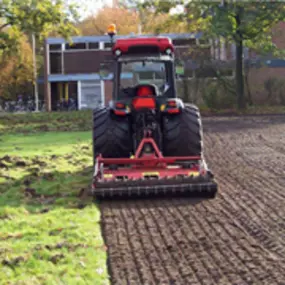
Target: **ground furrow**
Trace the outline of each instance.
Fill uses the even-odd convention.
[[[230,179],[227,177],[223,180],[226,184],[225,187],[231,188],[231,191],[228,191],[221,196],[225,202],[225,206],[228,204],[232,206],[230,210],[240,222],[245,230],[255,238],[259,240],[261,244],[275,253],[279,255],[283,256],[284,252],[284,241],[279,238],[278,234],[271,229],[270,224],[265,223],[262,217],[260,218],[258,214],[259,211],[253,211],[253,207],[247,206],[247,201],[251,201],[248,199],[242,199],[234,194],[238,186],[236,181]],[[235,187],[230,186],[235,184]],[[232,205],[235,204],[235,206]]]
[[[129,284],[145,284],[146,281],[149,281],[147,273],[144,273],[144,268],[147,268],[145,264],[145,259],[141,256],[145,257],[145,252],[140,249],[141,244],[139,238],[139,227],[136,228],[134,218],[129,212],[127,208],[122,204],[120,207],[120,211],[123,223],[126,230],[126,237],[128,241],[128,246],[132,259],[127,261],[129,264],[131,260],[134,265],[132,270],[128,270],[132,272],[131,279],[128,280]]]
[[[248,236],[246,232],[241,232],[240,229],[241,225],[239,224],[239,220],[236,220],[234,216],[230,216],[226,208],[221,208],[219,212],[223,213],[223,218],[219,217],[215,223],[209,223],[213,230],[217,230],[224,244],[228,243],[237,258],[243,263],[243,267],[245,271],[244,274],[247,280],[251,280],[257,283],[261,284],[262,280],[266,284],[276,284],[272,281],[276,282],[277,278],[280,277],[280,272],[282,272],[282,268],[278,264],[279,259],[275,256],[269,253],[265,250],[250,236]],[[208,207],[204,204],[203,206],[209,210],[209,213],[216,214],[212,207]],[[270,274],[268,274],[268,269],[271,269]],[[228,238],[233,241],[229,242]],[[277,267],[280,271],[276,271]],[[230,219],[233,222],[229,222]]]
[[[185,255],[188,256],[188,260],[194,264],[197,268],[197,275],[201,270],[202,276],[202,280],[207,284],[220,284],[222,283],[229,284],[230,280],[224,275],[220,266],[214,266],[217,265],[217,260],[208,250],[208,246],[204,246],[193,232],[193,228],[189,224],[187,220],[184,216],[179,210],[178,206],[174,207],[167,207],[167,211],[169,212],[169,216],[175,217],[176,230],[174,226],[173,235],[181,236],[178,234],[180,233],[185,236],[187,240],[186,244],[183,244],[185,251]],[[226,260],[222,258],[218,258],[218,263],[219,261],[221,266],[222,264],[226,265]],[[203,274],[207,273],[207,275]]]
[[[149,263],[149,267],[150,267],[153,278],[155,284],[167,284],[168,280],[172,278],[172,275],[168,268],[165,264],[164,260],[168,258],[171,263],[171,258],[166,254],[161,247],[162,241],[158,238],[159,236],[157,232],[157,228],[153,224],[149,224],[145,218],[144,213],[140,209],[144,206],[142,206],[141,202],[134,202],[133,207],[129,207],[128,209],[132,214],[134,220],[137,221],[136,226],[139,230],[139,234],[141,235],[143,242],[145,246],[145,250],[144,255],[141,255],[141,259],[147,259]]]
[[[220,268],[223,273],[223,277],[228,279],[230,281],[229,284],[244,284],[244,280],[238,275],[240,274],[235,274],[236,269],[234,269],[234,266],[237,266],[238,261],[235,258],[231,251],[230,251],[223,246],[214,234],[214,232],[208,231],[208,229],[202,221],[202,224],[199,216],[195,215],[196,211],[192,211],[189,215],[187,209],[184,209],[178,206],[177,208],[182,216],[186,220],[194,235],[198,241],[197,245],[204,250],[204,257],[202,257],[206,263],[208,259],[208,255],[210,255],[216,265]],[[203,221],[203,216],[201,218]]]
[[[159,226],[156,221],[153,217],[151,213],[151,208],[153,207],[150,201],[141,204],[145,205],[138,208],[144,218],[146,224],[149,230],[149,235],[155,247],[157,253],[160,259],[160,263],[162,263],[168,276],[170,281],[174,283],[175,282],[181,283],[181,271],[179,271],[179,262],[181,261],[180,256],[178,258],[176,252],[171,250],[174,247],[176,251],[178,250],[175,245],[175,240],[174,243],[171,239],[171,236],[166,236],[165,233],[167,230],[167,228],[163,229],[161,233]]]
[[[205,132],[204,141],[207,163],[215,175],[219,184],[219,193],[215,200],[193,202],[191,199],[170,199],[112,202],[103,202],[102,211],[103,230],[108,249],[110,268],[113,284],[164,285],[212,284],[223,285],[233,284],[238,285],[261,284],[280,285],[285,279],[285,182],[284,172],[285,165],[282,141],[285,131],[285,117],[237,118],[212,118],[203,120]]]
[[[276,217],[281,218],[276,211],[276,206],[282,203],[279,198],[275,204],[271,197],[263,198],[264,203],[262,206],[261,201],[255,198],[256,195],[261,195],[264,197],[264,190],[262,194],[261,194],[259,189],[256,185],[252,185],[251,181],[251,177],[248,179],[239,179],[240,175],[236,174],[236,176],[233,171],[234,167],[231,166],[232,161],[235,161],[235,157],[232,157],[232,154],[230,154],[231,160],[227,157],[224,161],[227,166],[227,170],[219,170],[219,165],[217,162],[215,169],[219,175],[220,171],[222,179],[227,179],[231,176],[234,181],[231,182],[234,184],[243,185],[247,183],[251,183],[248,187],[239,187],[239,190],[234,189],[238,194],[243,203],[249,203],[254,202],[250,205],[249,209],[257,207],[257,210],[262,209],[266,210],[269,209],[267,213],[263,212],[263,215],[266,215],[266,217],[270,217],[273,215],[277,215],[272,218],[275,222]],[[273,203],[268,203],[268,200],[272,201]],[[216,161],[214,156],[212,159]],[[251,197],[247,196],[251,195]],[[236,170],[236,163],[235,168]],[[264,189],[265,187],[261,188]]]
[[[234,284],[246,284],[253,279],[252,273],[247,271],[247,267],[244,262],[239,253],[242,249],[240,247],[237,243],[236,237],[231,236],[228,232],[226,227],[227,223],[223,223],[223,219],[220,218],[219,221],[213,222],[208,221],[210,216],[202,217],[195,211],[193,214],[193,220],[196,220],[201,226],[204,230],[205,234],[212,237],[215,242],[215,246],[226,259],[229,265],[224,273],[229,275],[233,280]],[[229,269],[235,266],[238,268],[238,271],[234,270],[234,272],[229,271]]]
[[[183,284],[215,284],[212,279],[210,273],[205,266],[196,253],[191,247],[182,226],[178,227],[178,225],[181,221],[174,216],[169,214],[169,207],[175,211],[175,209],[172,205],[168,205],[162,200],[160,206],[156,207],[156,212],[152,214],[164,218],[159,220],[157,223],[158,226],[164,234],[166,239],[170,240],[171,238],[172,244],[170,250],[174,251],[178,248],[180,256],[180,261],[178,258],[178,264],[180,268],[181,276],[184,280]],[[190,231],[190,227],[186,227],[186,231]],[[175,247],[172,245],[176,245]]]
[[[109,205],[106,207],[103,206],[103,214],[105,218],[105,225],[104,223],[105,228],[106,244],[107,244],[110,261],[110,264],[112,276],[111,275],[113,284],[127,284],[128,280],[129,273],[125,265],[126,263],[126,258],[121,253],[122,246],[126,245],[125,244],[125,238],[124,230],[121,225],[120,216],[117,210],[113,209],[112,205]],[[110,221],[107,223],[106,218]],[[118,246],[113,246],[114,243]]]

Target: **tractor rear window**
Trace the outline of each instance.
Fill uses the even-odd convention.
[[[132,61],[128,62],[121,62],[121,69],[120,88],[127,88],[134,87],[140,84],[155,84],[158,88],[162,88],[167,84],[166,67],[166,62],[144,61]]]

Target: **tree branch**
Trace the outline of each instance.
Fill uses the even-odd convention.
[[[9,26],[9,23],[6,23],[0,26],[0,31],[2,31],[5,27]]]
[[[259,35],[265,30],[269,28],[275,23],[279,23],[278,22],[274,22],[276,21],[274,20],[271,22],[270,22],[267,24],[263,26],[255,32],[254,32],[249,35],[245,35],[247,34],[242,31],[242,39],[245,40],[250,40],[254,39]]]

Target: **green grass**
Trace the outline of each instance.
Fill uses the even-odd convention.
[[[58,132],[43,132],[32,135],[25,135],[21,133],[16,136],[12,134],[3,136],[0,139],[0,156],[8,153],[11,154],[16,155],[20,152],[22,156],[40,155],[57,154],[65,154],[72,151],[74,144],[79,143],[86,142],[90,141],[91,137],[91,132],[70,132],[66,133]]]
[[[91,182],[92,170],[91,131],[87,132],[53,132],[24,135],[9,134],[1,136],[0,149],[0,284],[23,284],[27,285],[44,284],[109,284],[106,262],[107,255],[100,229],[100,212],[97,205],[88,197],[78,197],[82,189],[88,189]]]
[[[47,131],[90,131],[92,127],[92,111],[87,110],[87,111],[60,112],[42,113],[15,114],[0,114],[0,134],[14,133],[18,133],[20,132],[25,134],[30,133],[40,132]]]

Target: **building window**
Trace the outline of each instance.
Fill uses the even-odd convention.
[[[91,42],[93,43],[89,43],[89,49],[98,50],[99,48],[99,42]]]
[[[183,46],[191,46],[196,45],[196,39],[175,39],[173,40],[172,41],[173,45],[176,46],[180,47]]]
[[[83,50],[87,48],[87,44],[85,43],[77,43],[73,44],[66,44],[65,46],[66,50]]]
[[[104,45],[104,49],[108,49],[108,50],[112,48],[112,44],[109,42],[105,42]]]
[[[58,74],[62,73],[62,65],[61,61],[62,57],[61,53],[50,53],[50,73],[53,74]]]
[[[62,47],[62,45],[60,44],[50,44],[49,46],[49,50],[52,51],[61,51]]]
[[[197,39],[198,46],[205,47],[210,47],[210,41],[207,39],[199,38],[201,39]]]

